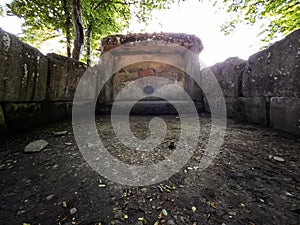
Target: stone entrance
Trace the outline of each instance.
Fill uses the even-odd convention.
[[[117,105],[121,108],[126,106],[130,101],[137,101],[132,112],[134,114],[175,114],[176,110],[172,106],[172,101],[182,104],[187,104],[186,94],[190,95],[193,101],[202,101],[202,93],[195,83],[190,77],[188,73],[200,72],[200,68],[198,54],[202,51],[203,46],[201,41],[197,36],[179,33],[154,33],[152,34],[141,34],[115,35],[102,39],[101,45],[103,54],[113,66],[113,70],[119,68],[105,86],[100,95],[98,108],[102,112],[108,112],[112,104]],[[121,92],[124,87],[132,85],[136,81],[142,78],[152,78],[150,79],[143,79],[139,82],[135,83],[130,95],[123,96]],[[203,108],[201,104],[198,104],[199,111]],[[154,78],[165,78],[163,80]],[[156,96],[164,96],[162,98]]]

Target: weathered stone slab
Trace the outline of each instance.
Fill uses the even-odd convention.
[[[46,95],[46,91],[48,68],[47,58],[36,49],[22,42],[15,36],[0,29],[0,101],[12,102],[23,101],[43,101]]]
[[[236,57],[232,57],[234,58],[229,58],[225,61],[214,65],[210,67],[206,68],[201,71],[201,76],[203,76],[202,83],[203,81],[203,85],[211,85],[206,83],[207,79],[205,79],[205,76],[215,76],[222,90],[224,98],[225,97],[236,97],[241,96],[241,94],[242,76],[246,65],[246,61],[238,58]]]
[[[275,129],[281,130],[284,131],[298,135],[300,135],[300,98],[275,97],[273,97],[272,99],[271,97],[270,110],[270,125]]]
[[[44,102],[40,103],[7,103],[3,104],[3,110],[6,116],[6,123],[7,127],[10,132],[19,132],[28,130],[35,127],[39,127],[46,124],[57,121],[65,119],[69,117],[71,112],[70,102]]]
[[[52,54],[48,54],[47,56],[49,64],[49,71],[51,75],[49,79],[49,84],[47,92],[47,100],[52,101],[73,101],[75,91],[79,81],[86,69],[85,64],[69,58],[55,54]]]
[[[192,100],[197,101],[202,101],[203,95],[201,87],[200,88],[201,82],[201,75],[199,58],[198,54],[193,53],[198,51],[187,51],[183,56],[185,64],[186,80],[186,90]]]
[[[27,145],[26,146],[24,150],[25,153],[34,153],[39,152],[48,146],[49,143],[46,141],[42,139],[41,139],[39,140],[38,140],[31,142]]]
[[[242,92],[245,97],[273,96],[276,97],[300,97],[300,29],[295,31],[282,40],[277,42],[268,48],[251,56],[248,61],[243,77],[242,86]]]
[[[30,128],[39,126],[45,124],[41,121],[43,121],[42,110],[41,103],[8,103],[3,105],[3,110],[5,111],[7,127],[8,127],[9,131],[18,132],[25,130],[29,130]],[[44,120],[47,120],[46,114]]]
[[[267,126],[269,122],[268,121],[268,99],[261,97],[245,98],[247,97],[240,97],[240,99],[239,106],[242,110],[244,106],[245,117],[244,121],[261,125]]]
[[[233,98],[227,97],[226,99],[225,97],[226,111],[227,117],[230,118],[240,121],[246,122],[263,125],[265,126],[268,125],[268,118],[267,114],[268,108],[268,101],[264,98],[260,98],[256,97],[252,98],[247,98],[243,97]],[[210,107],[208,103],[207,98],[204,98],[204,103],[205,111],[209,113],[211,112]],[[218,104],[220,104],[220,100],[216,100],[215,102],[210,104],[217,104],[212,106],[216,108],[217,109],[218,108]]]
[[[245,121],[247,117],[246,116],[245,108],[243,103],[239,98],[235,97],[226,97],[228,98],[224,98],[226,106],[226,116],[229,118],[235,119],[241,121]],[[204,97],[203,100],[204,104],[205,112],[210,113],[211,113],[211,107],[206,97]],[[214,108],[216,109],[220,108],[220,99],[215,99],[217,100],[212,103]]]
[[[4,114],[1,104],[0,107],[0,137],[5,135],[8,132],[6,123]]]

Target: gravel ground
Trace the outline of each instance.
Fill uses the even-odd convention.
[[[281,225],[290,224],[299,224],[300,218],[300,137],[255,126],[228,121],[225,139],[221,149],[213,164],[202,172],[198,167],[210,130],[210,117],[204,116],[200,118],[201,130],[198,146],[188,164],[168,180],[151,186],[131,187],[114,183],[96,173],[86,162],[77,147],[72,131],[71,121],[65,121],[34,130],[30,133],[15,135],[0,141],[0,152],[1,156],[0,169],[1,185],[0,224],[51,224],[92,224],[105,225],[109,224],[156,225],[173,225],[228,224],[262,225],[271,224]],[[96,120],[100,136],[112,155],[129,164],[138,164],[158,162],[172,153],[171,142],[177,143],[180,132],[180,120],[174,116],[163,116],[169,127],[165,139],[159,147],[150,153],[127,149],[119,143],[113,132],[108,116],[98,116]],[[148,126],[149,116],[131,116],[131,128],[136,137],[143,138],[149,134]],[[32,140],[44,139],[49,143],[48,147],[37,153],[24,153],[25,146]],[[57,136],[52,134],[58,131],[67,131],[67,133]]]

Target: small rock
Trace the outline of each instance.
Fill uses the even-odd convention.
[[[169,215],[168,214],[168,212],[164,209],[162,209],[162,214],[165,216]]]
[[[197,210],[195,206],[192,206],[192,212],[196,212],[196,210]]]
[[[236,212],[228,212],[228,215],[232,216],[236,216]]]
[[[53,168],[54,169],[58,168],[58,166],[60,165],[57,164],[53,165],[52,169]]]
[[[70,214],[73,215],[77,213],[77,209],[75,207],[70,209]]]
[[[68,134],[67,133],[67,132],[65,129],[64,131],[54,132],[53,133],[54,136],[60,136]]]
[[[168,220],[168,224],[171,225],[176,225],[174,221],[172,220]]]
[[[143,225],[145,223],[143,221],[139,220],[138,220],[135,225]]]
[[[285,193],[287,196],[294,197],[294,195],[292,193],[285,191]]]
[[[276,156],[274,156],[273,159],[279,162],[284,162],[286,160],[284,158]]]
[[[145,187],[144,187],[140,189],[142,193],[143,192],[147,192],[147,188]]]
[[[48,146],[48,142],[42,139],[35,141],[29,143],[25,148],[24,152],[26,153],[30,153],[39,152]]]
[[[48,196],[47,195],[46,200],[50,200],[55,196],[53,194]]]
[[[175,148],[175,144],[172,140],[169,144],[168,148],[170,149],[174,149]]]
[[[62,205],[64,208],[67,208],[67,204],[65,200],[64,202],[63,200]]]
[[[25,210],[21,210],[17,212],[17,215],[21,215],[27,212]]]

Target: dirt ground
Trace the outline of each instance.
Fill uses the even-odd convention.
[[[129,187],[114,183],[95,172],[86,162],[77,147],[72,131],[71,121],[65,121],[34,130],[31,132],[12,136],[0,141],[0,152],[1,156],[0,169],[1,185],[0,224],[15,225],[52,224],[84,224],[93,225],[124,224],[141,225],[145,224],[156,225],[191,225],[214,224],[227,225],[231,224],[262,225],[274,224],[279,225],[300,224],[300,138],[292,135],[255,126],[229,121],[224,142],[220,151],[213,164],[203,171],[199,170],[198,165],[205,146],[210,129],[210,119],[207,115],[200,118],[201,130],[198,147],[187,165],[169,179],[161,183],[149,186],[137,187]],[[100,116],[95,119],[99,129],[99,135],[110,149],[110,153],[119,159],[133,163],[139,158],[138,153],[127,151],[119,145],[112,131],[109,116]],[[165,140],[155,154],[149,155],[149,160],[158,161],[164,158],[172,151],[168,146],[173,140],[176,144],[180,130],[180,120],[174,116],[163,116],[168,125],[168,132]],[[142,116],[136,116],[131,118],[131,128],[136,135],[141,137],[148,134],[147,125],[150,117]],[[50,144],[47,148],[37,153],[24,153],[25,147],[30,141],[44,139]],[[54,136],[53,132],[68,130],[66,135]]]

